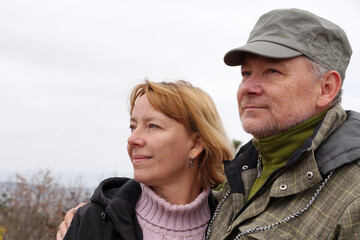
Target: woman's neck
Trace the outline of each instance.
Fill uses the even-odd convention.
[[[168,202],[172,204],[181,205],[190,203],[196,199],[201,192],[202,190],[201,185],[199,184],[193,183],[195,184],[189,184],[185,185],[177,184],[173,186],[164,184],[163,186],[151,187],[152,190],[159,196]]]

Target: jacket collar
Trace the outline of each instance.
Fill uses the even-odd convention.
[[[344,165],[355,161],[359,159],[360,153],[360,113],[353,111],[347,111],[346,114],[347,117],[345,122],[323,142],[319,148],[315,152],[315,156],[320,171],[323,176],[334,170]],[[325,118],[324,124],[329,119]]]
[[[250,140],[248,143],[241,147],[233,160],[228,160],[224,161],[224,169],[227,180],[233,193],[244,193],[244,185],[241,176],[242,172],[247,171],[245,170],[256,168],[258,152]]]
[[[137,220],[135,213],[135,208],[137,200],[141,194],[141,187],[139,183],[132,179],[115,177],[107,179],[100,183],[99,187],[95,191],[92,197],[91,196],[91,201],[99,204],[105,207],[105,214],[110,217],[113,224],[114,229],[121,235],[123,239],[142,239],[142,232]]]
[[[91,199],[92,202],[96,202],[105,207],[108,207],[114,203],[112,202],[122,199],[129,203],[132,208],[135,208],[136,203],[141,193],[141,188],[139,183],[132,179],[119,177],[112,178],[104,179],[96,189]]]

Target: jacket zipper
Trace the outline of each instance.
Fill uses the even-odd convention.
[[[260,153],[259,153],[257,161],[257,170],[258,172],[257,177],[258,179],[261,175],[262,171],[262,157]]]
[[[242,236],[247,235],[254,232],[265,231],[287,222],[293,219],[298,217],[308,210],[315,201],[320,193],[328,182],[333,173],[334,172],[330,172],[328,175],[322,182],[313,195],[304,208],[294,213],[293,213],[277,222],[270,224],[265,226],[248,229],[239,233],[234,239],[235,240],[239,240]]]

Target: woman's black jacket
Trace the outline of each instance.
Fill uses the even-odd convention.
[[[132,179],[126,178],[120,178],[116,177],[107,179],[101,182],[91,198],[91,202],[78,209],[66,234],[63,240],[83,240],[87,239],[98,240],[139,240],[143,239],[142,231],[135,214],[135,207],[138,199],[141,194],[141,188],[139,183]],[[211,212],[211,216],[215,210],[216,202],[211,192],[208,199]]]

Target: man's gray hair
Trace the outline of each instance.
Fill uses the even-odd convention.
[[[318,63],[307,57],[304,58],[306,58],[311,70],[313,80],[316,81],[321,81],[323,80],[325,75],[328,71],[333,70],[328,68],[322,64]],[[330,105],[331,106],[333,106],[341,102],[342,98],[342,94],[343,90],[342,87],[341,87],[337,95],[333,100]]]

